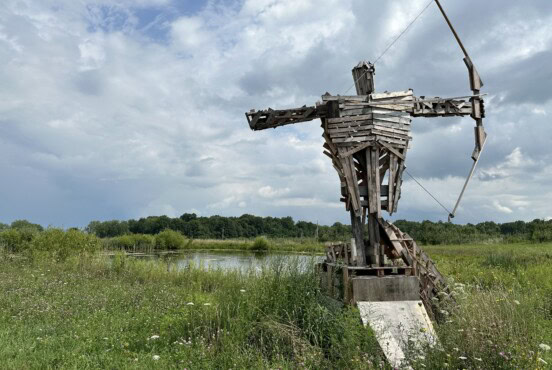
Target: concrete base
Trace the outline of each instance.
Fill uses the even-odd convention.
[[[393,368],[409,368],[407,358],[413,358],[422,354],[425,346],[436,346],[438,339],[431,321],[422,302],[416,301],[361,302],[357,302],[363,324],[368,325],[372,328],[379,343],[389,362]]]
[[[419,285],[419,279],[415,276],[388,276],[384,277],[368,276],[360,276],[352,279],[353,297],[354,302],[358,302],[367,301],[371,302],[392,301],[415,301],[420,300]]]

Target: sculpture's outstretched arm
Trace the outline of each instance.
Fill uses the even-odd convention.
[[[411,114],[414,117],[435,117],[458,116],[465,116],[473,114],[473,107],[472,100],[475,96],[452,98],[441,98],[437,97],[433,98],[426,98],[422,96],[419,98],[415,97],[413,101],[413,108]],[[479,108],[483,111],[483,100],[477,97],[480,104]]]
[[[296,108],[281,110],[276,110],[270,109],[259,111],[252,110],[245,114],[251,129],[254,130],[261,130],[269,128],[274,128],[285,125],[309,121],[319,118],[325,117],[326,111],[326,104],[321,104],[316,106],[304,106],[300,108]]]

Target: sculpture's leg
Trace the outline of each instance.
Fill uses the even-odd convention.
[[[354,210],[350,209],[351,224],[352,228],[353,238],[355,242],[355,247],[357,256],[356,261],[357,265],[362,266],[366,265],[366,260],[364,248],[364,236],[363,225],[361,217],[355,215]]]
[[[366,169],[368,188],[368,222],[369,244],[367,250],[367,262],[373,265],[380,266],[383,264],[383,251],[380,247],[380,236],[378,219],[381,217],[380,180],[379,165],[379,148],[375,146],[367,149],[366,152]]]

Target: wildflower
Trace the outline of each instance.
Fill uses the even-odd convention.
[[[480,358],[474,357],[475,360],[481,362],[482,362],[482,358]]]
[[[462,360],[466,360],[468,358],[464,356],[459,356],[458,358]]]
[[[455,347],[452,349],[457,352],[459,351],[459,348]]]
[[[247,291],[244,289],[240,289],[241,294],[242,293],[245,293]]]
[[[149,339],[151,340],[155,340],[159,338],[161,336],[157,335],[152,335]]]
[[[544,351],[548,351],[552,348],[549,345],[542,343],[539,345],[539,349],[540,348]]]
[[[538,362],[545,364],[548,364],[544,359],[540,358],[538,358]]]
[[[210,303],[205,303],[202,305],[206,306],[210,306],[212,304]]]
[[[520,302],[517,300],[512,301],[517,305],[520,305]]]
[[[154,359],[156,361],[160,359],[160,356],[158,355],[153,355],[152,359],[153,357],[153,361]]]
[[[458,332],[464,332],[464,329],[458,329]]]
[[[499,355],[505,359],[507,360],[509,359],[507,355],[503,352],[500,352]]]
[[[194,303],[192,302],[188,302],[187,305],[194,305]]]

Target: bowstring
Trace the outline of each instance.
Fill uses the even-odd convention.
[[[396,42],[405,34],[408,30],[421,16],[429,7],[433,2],[435,0],[430,0],[427,4],[422,10],[407,26],[386,48],[375,60],[373,64],[374,65],[379,61]],[[358,77],[351,86],[347,89],[343,95],[346,95],[356,84],[368,71],[368,69]]]

